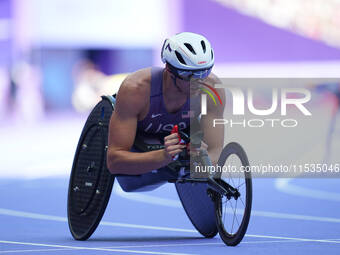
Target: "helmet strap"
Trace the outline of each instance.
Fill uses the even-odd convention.
[[[183,78],[179,76],[175,68],[176,67],[174,67],[167,63],[166,66],[166,68],[172,75],[181,80],[185,80]]]
[[[173,81],[174,86],[180,91],[182,91],[180,87],[178,86],[176,80],[177,82],[177,78],[183,80],[183,78],[179,76],[178,75],[175,70],[171,69],[174,68],[167,63],[166,66],[166,70],[168,70],[170,72],[171,76],[171,78]]]
[[[171,75],[171,77],[176,88],[180,91],[182,91],[180,87],[178,86],[176,82],[178,77],[174,76],[176,75]]]

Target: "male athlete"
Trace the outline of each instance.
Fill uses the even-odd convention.
[[[184,32],[175,35],[165,41],[162,50],[162,60],[165,64],[165,68],[147,68],[139,70],[129,75],[122,84],[117,94],[115,108],[110,121],[107,160],[108,168],[112,174],[140,175],[166,166],[187,146],[180,144],[176,133],[170,134],[175,124],[181,129],[186,129],[191,125],[189,116],[191,112],[190,105],[190,95],[197,93],[198,83],[192,81],[206,82],[218,80],[211,72],[214,62],[214,54],[209,42],[206,38],[198,34]],[[202,148],[206,148],[211,159],[216,164],[222,148],[224,139],[224,126],[213,127],[213,119],[223,119],[223,106],[213,104],[211,100],[207,100],[207,114],[201,116],[200,121],[201,128],[204,133]],[[132,152],[131,150],[137,133],[153,135],[164,134],[164,149],[147,152]],[[195,116],[199,115],[200,101],[198,101]],[[219,91],[224,106],[224,96],[223,91]]]

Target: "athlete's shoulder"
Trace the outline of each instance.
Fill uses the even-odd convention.
[[[131,91],[138,93],[144,92],[149,89],[151,81],[151,68],[144,68],[130,74],[129,74],[123,82],[121,86]]]
[[[125,79],[121,85],[117,94],[117,105],[124,108],[126,111],[132,107],[133,111],[140,112],[145,106],[149,100],[151,75],[151,68],[144,68],[146,69],[141,69],[135,72],[128,75]]]

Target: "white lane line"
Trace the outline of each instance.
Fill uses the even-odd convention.
[[[306,215],[296,214],[282,213],[272,212],[262,211],[252,210],[251,215],[254,216],[260,216],[265,217],[282,219],[297,220],[314,221],[321,222],[340,223],[340,218],[327,217],[323,217]]]
[[[116,246],[104,247],[107,248],[143,248],[162,247],[170,247],[174,246],[178,247],[183,246],[200,246],[219,245],[225,245],[221,240],[220,242],[208,243],[186,243],[166,244],[148,245],[144,245],[124,246]],[[264,243],[291,242],[301,242],[301,240],[273,240],[269,241],[242,241],[242,245],[244,243]]]
[[[143,229],[158,230],[165,231],[178,232],[197,233],[198,233],[196,230],[190,229],[175,228],[167,227],[152,226],[148,225],[132,224],[120,223],[110,222],[106,222],[104,221],[99,224],[101,225],[108,226],[121,227],[132,228]]]
[[[53,216],[41,214],[29,213],[17,211],[5,209],[0,208],[0,214],[12,216],[23,217],[28,218],[48,220],[55,221],[59,221],[66,222],[68,218],[64,217]],[[197,233],[197,231],[190,229],[171,228],[167,227],[161,227],[144,225],[130,224],[121,223],[105,222],[107,226],[122,227],[142,229],[149,229],[167,231],[184,232],[193,233]],[[292,237],[288,237],[272,236],[262,235],[246,234],[245,236],[249,237],[262,238],[276,239],[293,240],[313,242],[339,243],[340,241],[334,241],[326,239],[327,240],[312,239],[298,238]],[[69,246],[59,246],[64,248]],[[51,247],[56,247],[55,245]]]
[[[26,253],[33,252],[43,252],[54,251],[58,251],[73,250],[71,249],[62,248],[58,248],[56,249],[42,249],[26,250],[8,250],[0,251],[0,254],[7,253],[17,253],[28,252]]]
[[[184,253],[180,253],[160,252],[145,251],[131,250],[121,249],[101,248],[84,247],[74,246],[68,246],[52,244],[33,243],[29,242],[19,242],[3,240],[0,240],[0,243],[11,244],[27,245],[32,246],[52,247],[57,248],[55,247],[62,248],[67,248],[77,250],[88,250],[103,251],[107,251],[125,253],[129,253],[146,254],[150,254],[169,255],[191,255],[193,254]]]
[[[11,216],[26,218],[42,220],[56,221],[61,222],[67,222],[67,218],[65,217],[55,216],[43,214],[33,213],[26,212],[0,208],[0,215],[4,215]],[[197,233],[197,231],[192,229],[173,228],[169,227],[163,227],[146,225],[134,224],[123,223],[113,222],[102,221],[99,225],[107,226],[120,227],[131,228],[156,230],[165,231],[180,232]]]
[[[340,223],[340,218],[323,217],[315,216],[303,215],[299,214],[281,213],[264,211],[252,210],[251,215],[254,216],[260,216],[264,217],[282,219],[297,220],[316,221],[321,222]],[[244,215],[244,210],[240,209],[236,209],[236,214]],[[234,212],[231,208],[227,208],[226,213],[233,214]]]
[[[18,217],[34,219],[41,220],[57,221],[62,222],[67,222],[67,218],[65,217],[56,216],[43,214],[33,213],[16,210],[7,209],[3,208],[0,208],[0,215],[4,215]]]
[[[259,216],[273,218],[282,219],[297,220],[314,221],[319,222],[340,223],[340,218],[324,217],[313,216],[296,214],[280,213],[263,211],[253,210],[252,212],[252,216]],[[112,222],[102,221],[99,225],[108,226],[130,228],[145,229],[163,231],[178,232],[193,233],[197,233],[197,231],[193,229],[189,229],[166,227],[155,226],[136,224],[122,223],[116,222]],[[63,222],[67,222],[67,218],[63,217],[50,215],[33,213],[14,210],[0,208],[0,215],[4,215],[35,219],[42,220],[56,221]]]
[[[298,242],[303,242],[300,240],[273,240],[269,241],[242,241],[241,244],[246,243],[253,244],[268,243],[283,243]]]
[[[165,247],[172,247],[189,246],[197,246],[214,245],[219,245],[223,244],[223,245],[225,244],[221,241],[222,242],[210,243],[185,243],[167,244],[163,244],[147,245],[142,245],[124,246],[120,246],[104,247],[107,248],[148,248]]]
[[[189,244],[183,243],[172,244],[162,245],[149,245],[127,246],[121,246],[103,247],[99,247],[102,248],[106,249],[133,248],[145,248],[166,247],[170,247],[177,246],[175,247],[184,246],[197,246],[224,245],[222,242],[217,242],[215,243],[193,243]],[[33,252],[41,252],[58,251],[73,250],[75,249],[63,248],[60,248],[56,249],[46,249],[24,250],[14,250],[0,251],[0,254],[7,253],[19,253],[28,252],[26,253]],[[256,244],[275,243],[287,243],[298,242],[302,242],[302,240],[273,240],[269,241],[242,241],[241,245],[242,244]],[[340,239],[326,239],[329,240],[340,240]]]
[[[340,218],[324,217],[306,215],[299,214],[281,213],[253,210],[251,211],[252,216],[258,216],[272,218],[281,219],[296,220],[315,221],[319,222],[340,223]],[[168,227],[164,227],[154,226],[135,224],[114,222],[102,221],[99,225],[116,227],[133,228],[145,229],[154,230],[167,231],[178,232],[193,233],[197,233],[197,231],[193,229],[174,228]],[[65,217],[56,216],[43,214],[26,212],[1,208],[0,209],[0,215],[4,215],[20,217],[41,220],[45,220],[54,221],[67,222],[67,218]]]
[[[209,243],[178,243],[174,244],[154,245],[144,245],[124,246],[120,246],[100,247],[101,248],[109,249],[140,248],[145,248],[166,247],[171,247],[176,246],[174,247],[185,246],[199,246],[220,245],[224,245],[222,241],[221,242]],[[57,249],[45,249],[25,250],[14,250],[0,251],[0,254],[5,253],[11,253],[30,252],[37,252],[56,251],[60,251],[71,250],[73,249],[63,248],[59,248]],[[277,243],[298,242],[302,242],[298,240],[272,240],[270,241],[242,241],[242,244],[247,243],[251,244],[254,243],[254,244],[261,243]],[[330,240],[332,239],[327,239]]]
[[[19,250],[1,251],[0,253],[15,252],[24,252],[47,251],[72,250],[92,250],[105,251],[122,252],[131,253],[154,254],[162,254],[177,255],[181,255],[184,253],[176,253],[154,252],[144,251],[126,250],[126,248],[148,248],[165,247],[196,246],[222,245],[225,245],[221,242],[211,243],[196,243],[192,244],[180,243],[175,244],[155,245],[142,245],[124,246],[102,247],[92,248],[88,247],[66,246],[46,244],[36,243],[19,242],[7,241],[1,241],[0,239],[0,243],[4,243],[17,244],[39,246],[56,247],[60,247],[60,249],[33,250]],[[334,241],[331,239],[315,239],[297,238],[276,236],[258,235],[245,235],[248,237],[263,238],[278,239],[282,240],[262,241],[243,241],[242,244],[249,243],[257,244],[262,243],[277,243],[300,242],[310,242],[333,243],[340,243],[340,241]],[[123,248],[125,250],[119,250]]]
[[[262,235],[258,235],[246,234],[245,236],[249,237],[264,238],[275,239],[292,240],[302,241],[309,242],[313,242],[330,243],[339,243],[340,245],[340,241],[334,241],[327,239],[316,239],[302,238],[290,237],[274,236]]]
[[[275,180],[275,186],[279,191],[292,195],[296,196],[309,197],[311,198],[339,202],[340,200],[340,193],[331,192],[319,190],[308,188],[303,187],[290,183],[294,179],[292,178],[287,178],[281,179],[281,178]]]
[[[163,198],[155,197],[157,196],[148,195],[141,193],[127,193],[122,190],[119,185],[115,185],[114,192],[118,195],[124,198],[131,200],[149,204],[165,206],[173,207],[182,208],[182,204],[177,200]],[[256,216],[281,219],[296,220],[312,221],[327,222],[336,223],[340,223],[340,218],[326,217],[315,216],[295,214],[285,213],[281,213],[265,211],[257,210],[252,210],[252,216]],[[243,211],[239,213],[243,215]],[[340,195],[339,198],[340,202]]]

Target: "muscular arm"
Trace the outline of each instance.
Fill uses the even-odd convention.
[[[212,161],[213,165],[216,165],[220,154],[223,148],[224,142],[224,125],[218,125],[213,128],[213,119],[223,119],[223,113],[225,105],[225,93],[224,89],[216,89],[221,98],[222,106],[217,100],[217,105],[214,104],[212,100],[207,99],[207,114],[201,117],[201,125],[204,135],[203,141],[208,145],[208,153]]]
[[[136,135],[138,117],[145,104],[146,100],[149,100],[148,95],[144,87],[139,84],[134,84],[132,79],[127,78],[122,85],[118,93],[115,108],[110,121],[109,128],[107,163],[109,169],[112,174],[140,174],[148,172],[154,169],[157,169],[166,165],[171,161],[164,151],[165,150],[160,150],[148,152],[129,152],[132,146]]]

